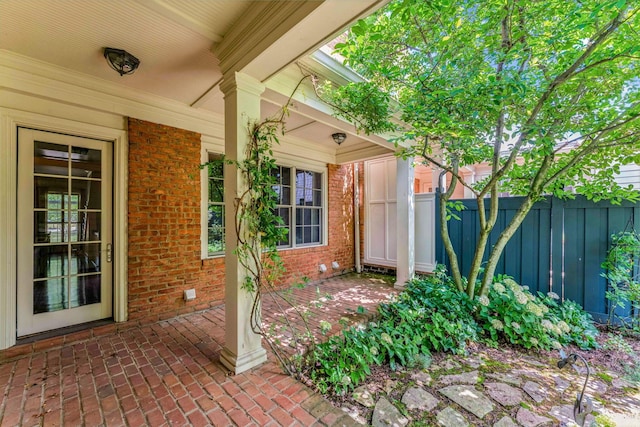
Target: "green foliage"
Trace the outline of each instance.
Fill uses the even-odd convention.
[[[309,358],[311,364],[308,375],[321,391],[325,392],[330,389],[339,394],[352,389],[370,373],[370,365],[388,363],[394,369],[399,366],[429,366],[431,359],[429,354],[433,351],[447,351],[460,354],[465,353],[466,343],[477,339],[477,328],[471,314],[472,303],[465,294],[455,291],[449,283],[443,282],[436,276],[410,282],[395,302],[381,305],[379,309],[379,319],[362,329],[351,328],[343,332],[342,336],[334,336],[324,343],[317,345]]]
[[[353,389],[369,374],[371,365],[388,363],[392,369],[402,366],[428,367],[431,352],[450,352],[456,354],[465,354],[468,342],[483,339],[496,346],[502,340],[528,348],[550,349],[573,343],[584,349],[595,348],[597,331],[587,314],[574,302],[557,303],[553,294],[535,296],[508,277],[501,277],[493,286],[491,298],[481,297],[472,302],[464,292],[457,290],[441,268],[437,268],[433,275],[411,281],[395,301],[379,306],[379,319],[365,327],[346,329],[341,336],[333,336],[327,342],[317,345],[307,359],[309,366],[306,374],[323,393],[330,391],[340,394]]]
[[[627,303],[631,308],[631,323],[627,323],[624,318],[617,317],[623,327],[628,327],[636,332],[640,332],[640,278],[638,274],[640,257],[640,235],[634,231],[626,231],[611,235],[611,247],[605,260],[600,266],[607,271],[601,275],[608,280],[609,288],[606,293],[606,298],[610,301],[608,322],[610,326],[614,324],[614,318],[618,307],[624,308]]]
[[[325,86],[321,92],[341,117],[346,117],[365,133],[395,131],[394,141],[402,147],[400,156],[415,156],[456,176],[480,203],[487,198],[497,198],[500,192],[524,196],[521,208],[492,247],[482,280],[481,294],[487,292],[502,250],[535,202],[546,195],[572,198],[574,190],[592,200],[640,200],[640,193],[615,181],[621,166],[640,162],[639,120],[640,116],[640,47],[637,42],[640,25],[640,2],[619,0],[551,0],[543,1],[489,0],[449,1],[397,0],[353,26],[344,41],[334,47],[347,64],[365,79],[338,89]],[[479,208],[479,242],[465,286],[469,295],[473,297],[487,237],[495,225],[498,203],[487,203],[488,213]],[[465,165],[486,164],[492,172],[485,180],[466,182],[458,170]],[[452,261],[452,275],[458,287],[463,285],[455,254],[448,254]],[[444,242],[448,239],[444,224],[440,224]],[[443,204],[452,195],[445,194]]]
[[[597,332],[588,314],[575,303],[569,300],[559,305],[554,298],[555,294],[534,296],[526,288],[519,285],[509,277],[504,276],[497,278],[488,295],[477,298],[478,308],[476,315],[478,322],[487,335],[487,340],[495,345],[501,340],[505,340],[513,344],[522,346],[526,348],[558,349],[565,345],[573,343],[584,349],[596,347],[595,337]]]
[[[592,349],[598,346],[596,339],[598,332],[594,325],[591,315],[584,311],[580,305],[575,302],[570,300],[566,300],[561,303],[558,302],[556,298],[552,298],[549,294],[545,295],[539,294],[538,296],[549,309],[550,317],[558,320],[558,324],[563,321],[570,329],[558,338],[562,345],[574,344],[583,349]],[[553,297],[555,294],[550,293]]]

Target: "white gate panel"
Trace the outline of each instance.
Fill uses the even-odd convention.
[[[415,198],[415,266],[417,271],[424,272],[432,272],[435,267],[435,243],[436,223],[435,206],[436,196],[434,192],[427,194],[417,194]]]
[[[397,239],[396,235],[397,225],[397,204],[396,183],[397,159],[394,157],[365,161],[365,226],[364,263],[390,267],[396,267]],[[415,269],[420,272],[432,272],[435,267],[435,194],[415,194]]]

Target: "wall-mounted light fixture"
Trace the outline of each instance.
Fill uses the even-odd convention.
[[[110,67],[120,74],[120,76],[127,74],[132,74],[138,67],[140,63],[139,59],[124,50],[111,48],[104,48],[104,55]]]
[[[335,143],[339,145],[346,139],[346,134],[342,132],[332,133],[332,137]]]

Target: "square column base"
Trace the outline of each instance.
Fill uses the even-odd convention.
[[[399,290],[403,290],[406,289],[406,283],[408,282],[401,280],[397,280],[394,284],[394,288]]]
[[[238,357],[225,347],[221,352],[220,361],[225,367],[234,374],[239,374],[263,363],[267,360],[267,354],[264,348],[260,347],[253,351],[242,355]]]

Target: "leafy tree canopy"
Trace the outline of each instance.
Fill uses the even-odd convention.
[[[640,199],[639,192],[619,186],[614,180],[622,164],[640,163],[640,0],[396,0],[369,18],[359,21],[336,47],[336,52],[346,58],[344,63],[362,75],[366,81],[324,91],[340,115],[347,118],[365,132],[399,131],[398,143],[403,144],[405,156],[418,156],[453,174],[451,189],[442,196],[445,206],[457,184],[466,186],[479,201],[480,238],[466,290],[473,297],[489,234],[497,216],[499,190],[526,197],[518,213],[491,250],[481,293],[486,294],[500,253],[535,201],[547,194],[570,197],[569,186],[593,200],[609,199],[615,202]],[[466,182],[458,167],[485,162],[491,166],[491,176],[479,183]],[[450,259],[456,257],[447,245],[447,223],[443,221],[440,226]],[[459,288],[464,286],[455,264],[451,266]],[[489,200],[490,207],[485,214],[485,200]]]
[[[640,7],[639,1],[565,0],[526,1],[506,0],[401,0],[392,3],[375,15],[356,24],[335,50],[345,58],[345,63],[366,78],[367,82],[350,84],[333,92],[333,100],[347,117],[367,132],[385,131],[395,127],[392,114],[406,124],[401,138],[412,142],[409,154],[422,154],[449,170],[456,161],[460,166],[484,162],[494,163],[503,187],[514,194],[527,195],[544,160],[551,157],[551,164],[542,177],[542,191],[562,195],[566,185],[572,185],[590,198],[638,198],[638,193],[626,191],[615,185],[613,178],[620,165],[640,161],[637,120],[640,110]],[[490,191],[490,186],[474,186],[476,192]],[[597,169],[598,180],[592,179]]]

